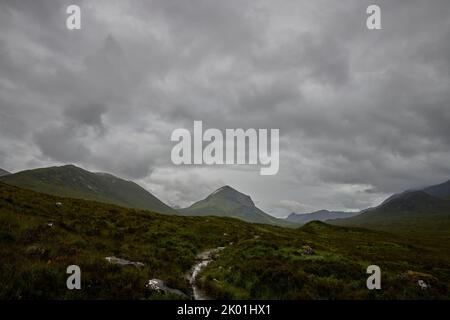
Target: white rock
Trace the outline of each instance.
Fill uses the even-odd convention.
[[[426,282],[422,280],[418,280],[418,284],[421,289],[424,290],[428,289],[428,286]]]

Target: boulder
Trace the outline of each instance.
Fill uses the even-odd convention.
[[[420,289],[425,290],[429,289],[431,286],[435,286],[439,284],[439,280],[437,278],[430,274],[413,271],[409,270],[401,275],[401,278],[409,283],[417,285]]]
[[[115,264],[123,266],[132,265],[138,268],[144,266],[144,263],[140,262],[135,262],[119,258],[113,256],[111,257],[105,257],[105,260],[112,264]]]
[[[302,254],[307,255],[314,255],[314,251],[313,250],[310,246],[306,245],[305,245],[303,246],[302,247]]]

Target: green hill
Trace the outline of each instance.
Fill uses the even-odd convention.
[[[101,173],[93,173],[72,165],[65,165],[67,166],[44,168],[24,171],[6,176],[0,177],[0,181],[12,185],[41,192],[59,196],[76,198],[97,201],[114,204],[126,207],[144,209],[167,214],[177,214],[176,210],[172,209],[150,193],[135,183],[121,179],[109,174]]]
[[[347,226],[354,226],[386,231],[405,235],[412,238],[416,238],[422,241],[430,241],[434,242],[438,239],[450,249],[450,201],[434,197],[422,191],[412,191],[400,194],[390,198],[377,207],[370,209],[359,215],[351,218],[329,221],[333,224]]]
[[[432,246],[408,242],[397,236],[363,229],[332,226],[319,222],[312,222],[299,229],[286,228],[243,222],[242,220],[218,217],[187,217],[160,214],[78,199],[57,197],[26,190],[0,183],[0,300],[9,299],[168,299],[181,297],[173,293],[163,294],[145,287],[152,278],[162,279],[169,286],[190,295],[192,291],[186,275],[197,261],[195,256],[206,249],[225,247],[199,275],[197,284],[212,298],[235,299],[450,299],[450,251],[442,249],[438,243]],[[371,264],[378,264],[382,270],[382,290],[369,291],[366,287],[366,267]],[[82,290],[66,290],[66,267],[73,264],[80,266],[82,273]],[[122,266],[110,263],[104,258],[112,256],[143,264]],[[425,291],[419,288],[416,278],[423,279],[430,285]]]
[[[255,206],[255,204],[249,196],[242,193],[229,186],[225,186],[218,189],[204,199],[195,203],[187,208],[179,210],[182,215],[193,216],[217,216],[237,218],[249,222],[288,226],[293,224],[291,223],[274,217],[267,214]]]

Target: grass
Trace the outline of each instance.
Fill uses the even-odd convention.
[[[199,283],[213,298],[236,299],[246,298],[253,299],[448,299],[450,280],[450,253],[437,242],[431,245],[429,241],[425,244],[388,233],[355,228],[331,226],[323,223],[313,222],[299,229],[247,223],[236,219],[216,217],[186,217],[166,215],[94,202],[46,195],[0,183],[0,299],[171,299],[180,297],[163,295],[147,290],[145,286],[149,279],[156,278],[164,280],[170,286],[191,295],[191,288],[185,276],[194,264],[196,255],[204,250],[221,246],[227,247],[200,273]],[[378,264],[382,270],[382,290],[370,291],[366,289],[366,267],[371,264]],[[79,265],[82,271],[82,290],[66,290],[66,267],[72,264]],[[437,279],[428,290],[422,290],[407,275],[408,271],[423,273]],[[106,256],[114,256],[133,261],[142,261],[146,265],[140,269],[132,266],[120,267],[104,261]],[[312,251],[305,253],[308,246]]]

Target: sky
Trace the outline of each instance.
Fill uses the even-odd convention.
[[[0,0],[0,168],[13,171],[71,163],[92,171],[108,172],[138,183],[170,205],[184,207],[203,198],[223,185],[229,185],[250,196],[262,210],[279,217],[321,209],[358,210],[376,205],[390,194],[450,180],[450,0],[344,0],[340,1],[326,0],[238,0],[64,1]],[[261,176],[256,166],[174,166],[171,161],[171,133],[178,128],[192,129],[194,120],[201,120],[206,128],[280,129],[280,170],[275,176]],[[382,30],[367,30],[366,9],[372,3],[381,7]],[[81,7],[81,30],[67,30],[66,9],[71,3]]]

